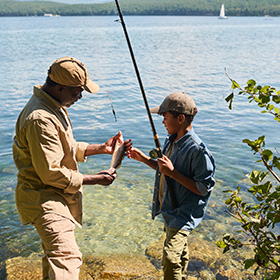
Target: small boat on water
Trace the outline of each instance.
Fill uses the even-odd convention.
[[[59,15],[55,15],[46,13],[45,15],[44,13],[44,17],[59,17]]]
[[[224,4],[222,4],[221,7],[220,12],[219,19],[227,19],[227,16],[225,16],[225,11]]]
[[[264,16],[265,20],[271,20],[272,19],[270,15],[266,15]]]

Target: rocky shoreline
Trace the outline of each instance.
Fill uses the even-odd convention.
[[[83,256],[84,263],[81,268],[80,276],[80,280],[115,279],[121,279],[125,280],[132,279],[141,279],[158,280],[162,279],[162,272],[160,263],[162,252],[162,248],[164,236],[162,238],[149,246],[146,250],[145,255],[139,256],[140,255],[122,256],[118,255],[110,256]],[[242,263],[246,256],[250,252],[242,250],[242,254],[238,252],[233,252],[225,254],[212,242],[206,241],[196,234],[191,234],[189,239],[190,255],[189,273],[188,280],[196,280],[200,279],[205,280],[262,280],[262,276],[254,276],[253,271],[244,269]],[[13,280],[36,280],[41,279],[41,260],[39,254],[33,254],[26,258],[17,257],[6,260],[2,265],[4,270],[5,278],[0,279]]]

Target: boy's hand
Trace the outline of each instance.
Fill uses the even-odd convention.
[[[128,155],[129,151],[130,150],[132,145],[131,140],[132,139],[127,139],[129,140],[124,141],[124,144],[126,153],[124,154]]]
[[[159,171],[165,175],[170,176],[171,176],[172,173],[174,169],[174,167],[171,161],[167,156],[163,155],[163,157],[162,158],[158,158],[158,161]]]
[[[143,162],[143,160],[146,156],[147,157],[142,151],[134,147],[132,147],[130,146],[127,151],[127,154],[128,158],[131,158],[141,162]]]
[[[140,150],[130,145],[127,150],[126,153],[129,159],[130,158],[131,158],[143,163],[144,163],[155,170],[157,170],[158,163],[157,162],[157,161],[148,156]]]

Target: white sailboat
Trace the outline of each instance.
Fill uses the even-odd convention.
[[[225,11],[224,4],[222,4],[221,7],[220,12],[219,19],[227,19],[227,17],[225,15]]]

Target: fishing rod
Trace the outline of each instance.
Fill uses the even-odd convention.
[[[146,109],[150,123],[152,129],[154,141],[157,149],[158,156],[161,158],[163,157],[163,153],[161,147],[158,135],[156,131],[155,127],[149,107],[144,88],[141,78],[133,51],[126,27],[121,9],[118,0],[115,0],[116,5],[118,10],[118,12],[125,36],[130,53],[135,71],[142,95]],[[171,186],[170,178],[166,175],[165,178],[170,196],[173,208],[175,209],[179,206],[178,205],[175,198],[174,192]]]

